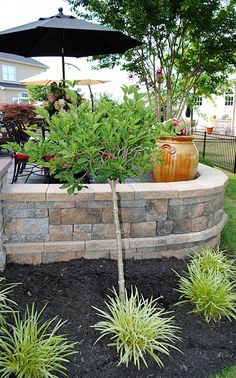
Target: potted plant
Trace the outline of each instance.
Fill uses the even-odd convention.
[[[162,163],[155,163],[152,170],[152,178],[153,182],[162,182],[185,181],[194,179],[196,176],[199,159],[198,151],[194,143],[194,137],[189,134],[189,127],[180,121],[174,119],[159,123],[160,136],[158,142],[158,148],[160,148],[162,152]]]
[[[205,129],[205,131],[209,134],[211,134],[213,131],[213,126],[207,126]]]
[[[210,119],[210,124],[205,127],[205,131],[209,134],[211,134],[213,131],[215,122],[217,118],[217,117],[215,114],[211,116]]]

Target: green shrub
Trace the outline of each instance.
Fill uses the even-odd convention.
[[[97,330],[101,331],[101,335],[97,341],[107,335],[111,337],[112,343],[108,344],[110,346],[115,346],[119,357],[119,364],[124,363],[127,367],[131,360],[140,369],[141,360],[147,368],[146,356],[151,356],[159,366],[164,366],[159,354],[169,355],[169,349],[172,348],[178,349],[172,343],[177,339],[176,332],[178,328],[173,323],[173,317],[166,317],[169,313],[156,307],[157,299],[144,299],[144,297],[139,295],[137,289],[132,291],[129,299],[126,291],[124,304],[119,298],[114,289],[114,298],[108,296],[109,301],[105,303],[108,311],[103,311],[99,309],[95,308],[100,316],[105,319],[92,326]]]
[[[236,295],[235,291],[236,285],[234,281],[232,281],[234,269],[234,266],[232,262],[227,260],[221,251],[203,250],[200,254],[195,257],[188,265],[186,277],[180,277],[179,288],[177,291],[181,294],[179,304],[188,302],[193,303],[195,308],[191,311],[202,314],[207,322],[214,321],[219,321],[223,318],[236,319]]]
[[[6,314],[11,313],[13,310],[11,306],[14,305],[16,305],[16,303],[8,297],[12,292],[12,289],[18,284],[4,284],[5,278],[1,278],[0,276],[0,325],[6,322]]]
[[[0,374],[1,378],[8,378],[13,375],[19,378],[56,378],[55,372],[59,372],[66,376],[65,371],[67,370],[64,364],[68,361],[66,357],[77,352],[74,351],[75,344],[66,340],[66,335],[57,335],[57,333],[64,323],[56,318],[42,322],[40,320],[43,310],[39,312],[35,311],[34,304],[31,309],[27,308],[22,319],[19,313],[13,313],[13,324],[7,324],[1,328],[2,334],[0,340]]]

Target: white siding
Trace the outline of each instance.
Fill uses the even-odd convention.
[[[216,131],[236,134],[236,127],[235,120],[233,126],[233,118],[234,120],[233,114],[235,110],[235,105],[227,106],[225,104],[225,96],[216,96],[211,100],[203,98],[202,105],[195,109],[193,113],[193,118],[196,124],[197,130],[202,130],[206,127],[213,126]],[[235,104],[236,98],[234,93],[234,104]]]

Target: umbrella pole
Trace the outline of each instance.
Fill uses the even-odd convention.
[[[65,61],[64,57],[65,59],[64,54],[64,48],[62,48],[62,73],[63,85],[64,87],[65,81]]]
[[[62,73],[63,83],[63,87],[65,87],[65,58],[64,43],[65,37],[64,30],[62,30],[62,46],[61,50],[62,58]]]
[[[94,109],[94,99],[93,94],[91,88],[91,87],[89,84],[88,86],[90,94],[91,101],[92,109]]]

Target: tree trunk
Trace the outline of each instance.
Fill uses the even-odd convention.
[[[171,78],[168,76],[166,79],[166,83],[167,89],[166,93],[167,97],[166,106],[166,118],[167,120],[171,118],[172,118],[172,93]]]
[[[122,303],[126,302],[125,301],[125,286],[124,271],[123,262],[122,243],[120,225],[118,210],[118,203],[117,198],[116,187],[117,181],[111,179],[107,179],[110,185],[112,193],[113,211],[114,220],[116,232],[117,249],[118,271],[118,277],[119,293],[119,297]]]
[[[161,121],[161,105],[162,107],[161,100],[161,83],[159,79],[158,81],[158,110],[157,117],[158,121]]]

